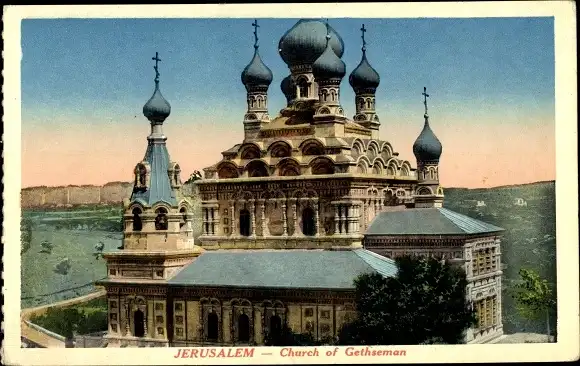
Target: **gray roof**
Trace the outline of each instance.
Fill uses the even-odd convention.
[[[359,274],[376,272],[386,277],[396,276],[397,269],[394,261],[363,249],[347,251],[301,250],[214,251],[206,251],[167,282],[174,285],[280,288],[321,289],[354,289],[354,280]]]
[[[131,201],[140,202],[145,205],[151,206],[159,202],[164,202],[173,206],[177,205],[175,194],[171,186],[168,173],[169,161],[169,155],[165,143],[160,143],[150,142],[147,148],[144,160],[150,164],[150,180],[147,191],[137,191],[132,193]]]
[[[371,223],[365,234],[369,235],[460,235],[490,233],[502,231],[505,229],[469,217],[444,208],[412,208],[404,210],[381,212]]]

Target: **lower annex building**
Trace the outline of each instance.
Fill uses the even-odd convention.
[[[98,283],[106,288],[109,310],[108,340],[110,346],[260,345],[286,323],[294,332],[310,333],[317,339],[336,337],[341,325],[355,316],[353,280],[362,273],[375,272],[387,277],[398,274],[393,258],[401,254],[436,255],[464,266],[468,279],[468,297],[476,308],[480,323],[465,334],[467,343],[485,343],[502,335],[501,306],[500,236],[503,229],[443,208],[443,190],[439,183],[439,162],[443,146],[430,128],[425,89],[424,126],[413,147],[417,168],[399,157],[389,142],[378,139],[380,123],[375,108],[375,93],[381,79],[367,59],[364,24],[362,30],[362,60],[348,77],[355,94],[356,113],[351,120],[344,113],[340,100],[340,82],[346,74],[343,39],[328,23],[310,19],[299,20],[279,41],[279,53],[291,72],[280,84],[288,104],[273,119],[268,116],[267,93],[274,76],[259,55],[257,25],[254,21],[254,56],[240,77],[247,91],[247,109],[244,119],[244,141],[224,151],[221,161],[205,169],[205,178],[196,182],[202,202],[202,217],[193,217],[192,202],[181,194],[180,166],[170,160],[162,127],[171,109],[159,90],[158,56],[155,57],[155,92],[142,110],[152,126],[144,159],[135,166],[133,195],[124,202],[124,236],[122,249],[106,254],[108,278]],[[194,243],[192,221],[201,219],[203,231]]]

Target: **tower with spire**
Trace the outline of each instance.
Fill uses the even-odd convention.
[[[367,128],[372,129],[372,138],[378,138],[378,132],[380,124],[378,116],[376,113],[375,105],[376,99],[375,94],[380,82],[380,77],[376,70],[371,66],[367,59],[366,52],[366,45],[365,34],[367,30],[363,24],[361,28],[362,48],[362,59],[358,65],[352,72],[349,77],[349,82],[355,93],[355,103],[356,113],[353,118],[354,121]]]
[[[262,127],[270,121],[268,114],[268,89],[273,79],[272,71],[264,64],[259,54],[258,34],[257,31],[259,26],[256,19],[252,24],[254,28],[254,55],[250,63],[246,66],[241,75],[241,79],[247,91],[247,110],[244,119],[245,138],[253,138]]]
[[[196,256],[198,247],[194,245],[192,222],[193,218],[192,203],[181,192],[182,185],[179,164],[170,160],[166,144],[167,137],[163,134],[163,125],[171,110],[170,105],[161,93],[159,85],[159,57],[157,52],[152,59],[155,63],[155,86],[153,94],[143,107],[143,113],[150,123],[150,133],[147,139],[147,147],[143,159],[136,164],[133,173],[133,188],[131,196],[124,201],[124,216],[123,244],[120,251],[106,254],[110,278],[138,277],[144,279],[163,280],[169,277],[173,272]],[[138,269],[134,266],[139,262]]]
[[[417,186],[415,194],[415,207],[419,208],[430,207],[443,207],[443,191],[439,184],[439,160],[442,153],[442,147],[441,143],[432,130],[429,124],[429,119],[427,101],[428,95],[425,87],[423,92],[425,112],[424,115],[424,127],[414,143],[413,148],[413,152],[417,161]]]

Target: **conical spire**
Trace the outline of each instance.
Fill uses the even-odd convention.
[[[261,86],[269,86],[273,79],[273,75],[271,70],[264,64],[259,54],[259,50],[257,30],[259,26],[256,19],[252,24],[254,28],[254,48],[255,50],[254,55],[250,63],[246,66],[241,75],[241,79],[243,84],[247,87],[250,85]]]
[[[424,88],[424,92],[422,94],[424,97],[425,112],[424,117],[425,120],[423,129],[416,140],[413,146],[413,151],[417,161],[430,163],[438,163],[439,160],[442,153],[442,145],[429,126],[429,120],[427,102],[427,98],[430,95],[426,93],[426,88]]]
[[[162,124],[166,118],[170,115],[171,108],[169,103],[167,101],[162,95],[159,88],[159,81],[158,62],[162,60],[158,56],[157,51],[155,57],[151,58],[156,62],[154,68],[156,75],[154,80],[155,82],[155,89],[153,95],[143,107],[143,113],[148,120],[152,123],[157,124]]]

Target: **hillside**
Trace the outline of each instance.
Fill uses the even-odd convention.
[[[44,304],[88,293],[93,289],[91,282],[106,275],[105,262],[95,254],[95,245],[103,243],[106,251],[120,246],[122,238],[121,211],[120,199],[115,202],[107,201],[101,193],[99,203],[73,204],[69,202],[56,208],[45,202],[41,205],[23,207],[22,307]],[[529,332],[544,333],[543,321],[528,321],[521,318],[516,312],[514,303],[510,295],[513,283],[518,277],[518,270],[522,267],[535,269],[551,283],[556,284],[555,197],[555,182],[541,182],[534,184],[482,189],[449,188],[445,190],[445,207],[460,213],[489,222],[506,229],[502,240],[503,282],[503,316],[504,328],[507,333]],[[70,271],[64,275],[54,271],[54,267],[67,257],[72,264]],[[200,204],[193,186],[186,186],[194,200],[197,216],[201,215]],[[23,202],[26,190],[37,193],[43,190],[58,188],[37,187],[23,190]],[[525,199],[527,206],[514,206],[516,198]],[[53,249],[47,252],[43,249],[43,243],[52,243]],[[196,220],[195,231],[197,235],[201,232],[200,220]],[[122,189],[126,183],[111,183],[117,189]],[[58,187],[65,192],[76,187]],[[477,207],[478,201],[486,205]],[[97,191],[93,185],[88,190]]]

